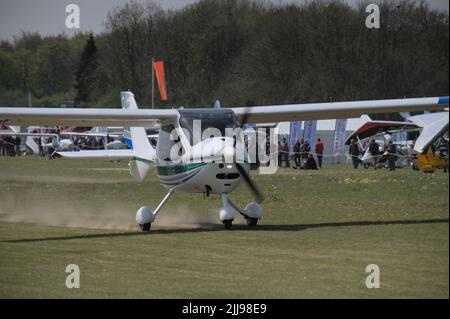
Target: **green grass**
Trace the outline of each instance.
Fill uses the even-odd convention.
[[[275,175],[253,175],[267,197],[263,205],[263,218],[255,229],[248,229],[240,219],[232,231],[225,231],[218,220],[219,197],[214,195],[204,201],[200,194],[176,193],[160,214],[150,234],[141,233],[134,224],[135,211],[142,205],[155,207],[165,192],[153,174],[142,184],[133,182],[127,171],[125,162],[48,160],[35,157],[0,159],[0,298],[99,298],[108,297],[182,298],[449,298],[449,272],[448,175],[441,172],[430,174],[404,169],[391,173],[384,170],[353,170],[348,165],[327,166],[321,171],[310,172],[282,169]],[[65,267],[73,263],[79,265],[81,273],[81,289],[67,289]],[[367,289],[365,268],[369,263],[380,266],[381,284],[380,289]],[[242,206],[250,200],[250,194],[243,184],[230,196]]]

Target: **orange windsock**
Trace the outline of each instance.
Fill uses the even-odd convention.
[[[167,93],[165,79],[164,66],[164,62],[162,61],[156,61],[153,63],[153,67],[156,77],[161,98],[162,101],[167,101],[168,97],[167,98]]]

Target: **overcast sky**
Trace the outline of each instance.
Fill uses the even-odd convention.
[[[71,3],[77,4],[80,8],[80,28],[76,31],[91,31],[95,33],[101,32],[104,28],[103,23],[109,10],[116,6],[121,6],[129,0],[0,0],[0,39],[12,39],[13,36],[20,35],[22,31],[39,31],[40,34],[45,35],[55,34],[63,32],[71,36],[75,29],[67,29],[65,25],[65,21],[68,14],[65,11],[66,6]],[[194,0],[166,0],[162,1],[156,1],[165,9],[172,9],[181,8],[188,4],[196,2]],[[449,0],[426,0],[434,8],[449,11]],[[281,3],[294,2],[302,3],[306,0],[275,0],[276,3],[281,2]],[[359,2],[359,0],[345,0],[353,4]]]

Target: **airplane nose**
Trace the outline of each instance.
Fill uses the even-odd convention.
[[[222,150],[223,161],[224,163],[228,163],[230,164],[234,162],[235,158],[235,148],[231,145],[225,145]]]
[[[214,137],[216,138],[211,138],[202,142],[202,156],[203,160],[216,161],[222,161],[226,163],[233,163],[235,155],[235,149],[233,145],[234,141],[232,138],[226,137]]]

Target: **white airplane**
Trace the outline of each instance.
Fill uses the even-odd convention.
[[[411,122],[397,121],[386,121],[372,120],[370,119],[364,123],[346,138],[345,143],[346,145],[350,145],[352,140],[357,141],[363,153],[361,159],[363,167],[367,169],[374,165],[374,157],[371,153],[368,147],[364,148],[363,143],[369,144],[370,140],[374,139],[379,144],[379,155],[376,156],[377,162],[377,168],[387,167],[386,157],[381,155],[385,152],[385,147],[390,139],[392,141],[392,134],[398,132],[405,132],[405,133],[417,131],[419,127],[415,124]],[[398,169],[410,165],[414,156],[411,152],[411,148],[397,141],[393,140],[394,144],[396,144],[397,150],[400,155],[397,159],[395,164]]]
[[[413,116],[407,119],[423,128],[414,146],[414,150],[419,154],[423,154],[427,152],[428,148],[447,132],[448,135],[449,125],[449,115],[448,110],[444,112],[431,113]]]
[[[30,108],[0,108],[0,119],[7,124],[27,125],[96,126],[115,126],[130,127],[133,150],[109,150],[65,152],[59,154],[71,158],[88,158],[99,157],[132,158],[129,163],[130,173],[137,181],[142,181],[154,167],[161,185],[169,190],[153,212],[145,206],[137,210],[136,221],[143,231],[149,231],[152,224],[164,205],[174,193],[183,191],[206,194],[220,194],[223,206],[219,211],[219,218],[227,229],[231,228],[236,211],[244,216],[249,226],[255,226],[262,215],[262,209],[259,204],[264,198],[248,175],[247,156],[241,137],[232,138],[224,135],[226,129],[239,127],[246,123],[258,123],[359,117],[364,114],[432,110],[441,110],[448,106],[448,97],[441,97],[323,103],[227,108],[167,109],[138,109],[133,93],[129,92],[121,92],[122,109],[80,109]],[[245,208],[240,208],[229,198],[229,194],[239,185],[242,180],[246,181],[256,198],[256,202],[249,203]],[[144,128],[155,123],[161,124],[156,150],[151,146]],[[219,131],[218,135],[210,135],[208,130],[201,130],[200,135],[208,131],[207,135],[201,138],[192,133],[195,129],[195,120],[201,120],[202,129],[211,127]],[[171,153],[176,144],[181,151],[175,161]]]

